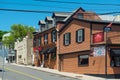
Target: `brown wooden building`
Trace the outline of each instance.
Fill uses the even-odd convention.
[[[75,11],[76,12],[70,13],[53,13],[52,18],[48,17],[46,17],[45,21],[39,21],[40,28],[41,32],[36,33],[34,36],[34,53],[38,55],[38,56],[39,57],[35,56],[35,64],[38,66],[42,66],[60,70],[61,71],[70,72],[82,74],[97,74],[101,75],[108,74],[120,74],[120,23],[112,23],[111,31],[107,32],[107,36],[106,37],[106,32],[104,32],[104,27],[111,23],[110,22],[102,21],[101,20],[96,14],[91,12],[87,12],[81,8],[80,8]],[[107,41],[107,46],[106,44]],[[107,56],[106,54],[107,52]]]
[[[59,70],[61,71],[77,73],[84,74],[105,74],[120,74],[120,23],[112,23],[111,31],[107,32],[107,36],[106,35],[106,32],[103,31],[104,27],[111,23],[109,22],[94,20],[90,20],[82,19],[72,18],[67,22],[66,22],[64,26],[60,29],[59,34],[59,53],[58,51],[59,57]],[[106,44],[107,42],[107,46],[106,48]],[[60,24],[61,22],[57,23]],[[106,36],[107,38],[107,40],[106,41]],[[107,57],[106,55],[107,52]]]
[[[56,52],[57,48],[56,46],[57,36],[57,32],[55,26],[56,28],[56,21],[60,21],[65,19],[66,17],[70,15],[70,13],[53,13],[52,17],[46,17],[44,22],[44,20],[40,20],[38,24],[39,24],[40,28],[40,32],[38,32],[35,34],[34,35],[33,43],[34,45],[33,50],[34,48],[34,56],[35,54],[34,60],[35,58],[34,62],[35,66],[48,67],[48,68],[57,69],[57,50]]]

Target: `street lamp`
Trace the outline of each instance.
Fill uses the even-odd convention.
[[[105,33],[106,31],[106,40],[105,38],[106,42],[105,40],[106,43],[105,48],[106,46],[105,55],[105,74],[107,79],[107,57],[108,45],[108,38],[107,34],[110,30],[111,32],[112,21],[109,25],[105,26],[103,30],[104,30]]]

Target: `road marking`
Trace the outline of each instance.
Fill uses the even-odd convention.
[[[5,67],[5,69],[16,73],[24,75],[28,77],[30,77],[37,80],[42,80],[42,79],[31,75],[20,71],[15,70],[8,68]]]

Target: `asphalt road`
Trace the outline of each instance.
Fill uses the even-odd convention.
[[[6,64],[5,67],[4,76],[4,80],[79,80],[81,79],[77,79],[64,76],[50,73],[41,71],[28,68],[24,67],[17,66],[8,64]],[[0,77],[2,77],[2,73],[0,70]]]

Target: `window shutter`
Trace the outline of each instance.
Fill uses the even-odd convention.
[[[53,30],[51,33],[51,42],[53,42]]]
[[[65,46],[65,33],[63,36],[63,43]]]
[[[84,32],[84,28],[82,31],[82,41],[84,41],[85,36]]]
[[[76,42],[78,42],[78,31],[76,31]]]
[[[55,31],[55,41],[57,41],[57,31]]]
[[[48,34],[46,34],[47,36],[47,45],[48,43]]]
[[[71,42],[71,33],[69,33],[69,45]]]

